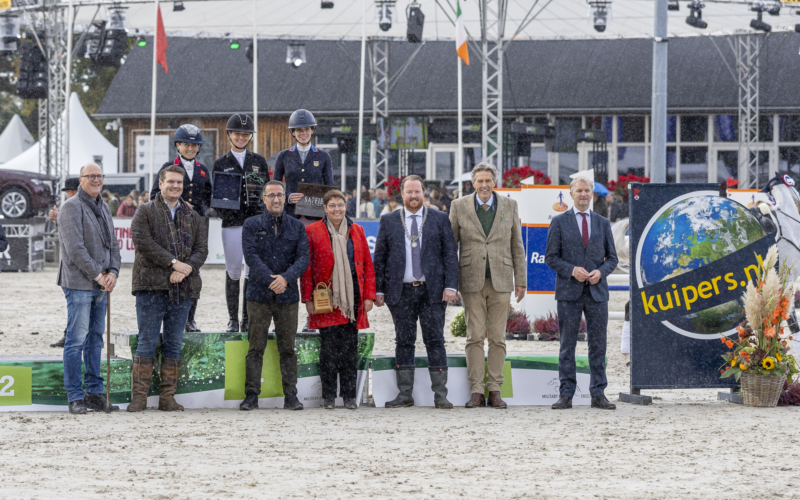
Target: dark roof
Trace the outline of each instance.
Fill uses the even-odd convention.
[[[504,65],[504,111],[506,115],[583,112],[649,112],[651,102],[652,40],[645,39],[569,41],[514,41],[508,45]],[[322,114],[355,114],[358,110],[360,42],[307,41],[307,63],[295,70],[285,63],[286,41],[259,41],[259,109],[262,114],[288,114],[300,107]],[[240,50],[231,50],[226,39],[170,38],[167,53],[169,75],[158,69],[158,115],[224,115],[252,110],[252,68],[245,56],[245,43]],[[737,107],[737,85],[709,37],[673,38],[669,43],[669,112],[735,111]],[[456,59],[453,41],[426,43],[389,95],[389,113],[453,114],[456,109]],[[761,54],[760,105],[763,110],[795,110],[800,107],[800,92],[788,91],[800,78],[800,63],[797,52],[800,34],[780,33],[767,37]],[[150,112],[152,44],[144,48],[134,47],[119,70],[95,116],[147,116]],[[473,52],[470,67],[464,66],[464,110],[471,113],[480,112],[481,64]],[[390,75],[395,73],[419,45],[390,41]],[[715,42],[732,66],[735,59],[725,38],[717,37]],[[371,81],[368,62],[364,112],[372,111]]]

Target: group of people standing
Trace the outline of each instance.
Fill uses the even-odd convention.
[[[179,156],[162,167],[148,203],[137,208],[130,230],[136,250],[131,289],[136,298],[139,335],[133,366],[130,412],[144,411],[156,361],[156,346],[161,336],[159,410],[184,410],[174,399],[180,366],[182,335],[192,320],[202,287],[200,270],[208,255],[208,211],[211,205],[213,175],[221,172],[242,174],[240,209],[219,209],[226,264],[226,298],[229,315],[228,332],[247,332],[249,347],[246,359],[245,397],[240,410],[258,408],[264,354],[270,325],[274,322],[286,410],[303,410],[297,395],[297,361],[295,345],[300,300],[306,305],[310,327],[321,331],[320,373],[324,408],[334,408],[337,390],[346,408],[356,409],[357,332],[369,327],[368,314],[375,307],[388,306],[395,326],[397,398],[385,404],[390,408],[414,406],[416,324],[421,327],[436,408],[453,408],[447,397],[448,366],[444,338],[445,309],[461,292],[467,323],[467,366],[472,395],[465,407],[507,408],[500,396],[505,358],[505,322],[512,293],[519,303],[526,293],[527,267],[516,201],[495,194],[496,167],[482,162],[471,171],[475,193],[452,202],[449,214],[425,206],[423,179],[415,175],[404,177],[400,186],[402,208],[382,216],[373,259],[362,227],[346,215],[347,197],[335,188],[324,195],[322,219],[296,215],[295,206],[305,196],[298,192],[298,183],[333,185],[330,156],[310,143],[317,124],[309,111],[297,110],[288,123],[297,144],[279,154],[272,177],[264,183],[259,203],[246,194],[245,183],[249,173],[269,172],[265,158],[246,149],[255,131],[250,116],[236,114],[227,123],[231,151],[215,161],[212,172],[194,159],[203,142],[199,128],[183,124],[174,134]],[[77,194],[64,203],[57,217],[62,250],[58,279],[68,301],[68,323],[64,353],[64,377],[71,414],[107,408],[99,360],[108,294],[114,290],[121,263],[110,210],[101,197],[104,176],[100,167],[90,163],[81,169]],[[566,244],[557,248],[548,240],[548,263],[571,288],[567,301],[575,302],[574,284],[587,285],[568,312],[563,327],[576,329],[581,310],[586,313],[590,334],[602,338],[604,359],[605,331],[588,312],[604,296],[594,290],[617,265],[599,216],[593,216],[591,240],[584,222],[584,244],[602,237],[603,250],[577,255]],[[567,361],[571,350],[562,342],[562,397],[574,378],[574,341],[571,346],[572,369]],[[593,397],[604,389],[604,361],[591,360]],[[320,285],[330,290],[332,311],[317,311],[312,294]],[[238,316],[239,293],[244,263],[244,287],[241,323]],[[488,363],[484,362],[484,339],[489,342]],[[87,369],[81,381],[81,360]]]

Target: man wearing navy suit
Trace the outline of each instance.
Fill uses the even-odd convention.
[[[416,333],[419,320],[427,353],[429,369],[436,408],[453,408],[447,397],[447,362],[443,331],[447,303],[457,299],[458,273],[458,260],[454,236],[448,216],[441,212],[423,208],[424,189],[421,177],[414,175],[404,177],[400,187],[405,209],[388,213],[381,217],[374,256],[377,297],[375,303],[379,308],[385,304],[389,307],[396,329],[396,373],[399,395],[393,400],[386,403],[387,409],[414,405],[412,394],[414,382]]]
[[[545,260],[546,265],[557,273],[556,295],[560,337],[559,370],[560,392],[558,401],[552,405],[552,409],[567,409],[572,407],[572,400],[576,387],[576,374],[575,351],[579,326],[582,314],[586,317],[589,354],[591,407],[610,410],[617,408],[604,395],[607,382],[605,371],[609,294],[606,278],[616,268],[618,260],[609,221],[588,208],[593,195],[593,185],[588,179],[579,177],[570,182],[570,193],[574,201],[574,208],[553,218],[548,233]]]

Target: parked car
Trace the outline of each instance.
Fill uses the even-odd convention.
[[[45,212],[56,203],[56,191],[58,179],[53,176],[14,170],[7,170],[0,168],[0,214],[7,219],[31,217]]]

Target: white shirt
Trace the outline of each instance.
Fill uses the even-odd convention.
[[[414,214],[404,207],[403,210],[403,215],[405,218],[405,223],[409,234],[405,236],[405,246],[406,250],[405,254],[406,258],[405,267],[405,271],[403,281],[405,283],[416,281],[426,281],[424,275],[418,278],[414,277],[413,272],[412,250],[410,238],[408,236],[412,231],[412,225],[416,215],[418,232],[422,224],[423,206]],[[420,237],[417,242],[421,257],[422,247],[422,241]]]
[[[581,236],[583,236],[582,230],[583,224],[583,217],[580,213],[586,213],[587,229],[588,232],[587,239],[591,237],[591,211],[592,210],[588,209],[584,212],[580,212],[575,208],[575,213],[576,219]]]
[[[174,220],[176,211],[180,205],[180,198],[179,198],[175,206],[175,207],[170,209],[173,220]],[[165,205],[167,205],[169,209],[169,205],[166,201],[165,201],[164,200]]]
[[[190,181],[193,179],[194,165],[194,160],[187,160],[183,158],[181,158],[182,165],[185,170]]]
[[[243,164],[245,159],[246,154],[246,150],[242,151],[241,153],[231,150],[231,152],[233,155],[237,160],[242,168],[243,168]]]

